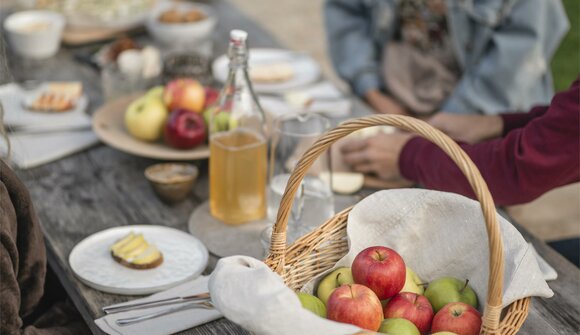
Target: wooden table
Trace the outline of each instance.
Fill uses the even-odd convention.
[[[45,233],[49,263],[94,334],[103,334],[92,321],[103,315],[100,307],[125,301],[130,297],[102,293],[86,286],[75,278],[68,265],[68,256],[73,247],[84,238],[103,229],[122,225],[141,224],[162,224],[186,231],[189,214],[208,196],[207,169],[202,169],[202,174],[192,197],[181,203],[173,206],[166,205],[157,199],[143,176],[144,169],[156,161],[129,155],[103,145],[99,145],[82,153],[30,170],[17,172],[29,189]],[[549,283],[556,295],[551,299],[534,299],[530,314],[520,334],[571,334],[580,328],[580,298],[578,293],[580,270],[516,224],[526,239],[534,244],[538,251],[559,273],[559,278]],[[219,23],[215,38],[215,55],[225,52],[229,30],[233,28],[245,29],[249,34],[251,47],[274,47],[279,45],[274,38],[224,0],[215,0],[211,2],[219,16]],[[72,53],[83,49],[60,50],[59,55],[43,66],[40,72],[46,79],[61,80],[82,80],[91,102],[90,113],[102,103],[99,75],[92,69],[77,63],[72,59]],[[216,321],[185,331],[180,334],[248,334],[245,330],[224,319]],[[362,115],[370,113],[359,101],[355,101],[355,114]],[[214,266],[215,257],[210,261],[209,270]]]

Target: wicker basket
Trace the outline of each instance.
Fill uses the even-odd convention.
[[[302,157],[291,175],[280,204],[276,223],[273,230],[269,255],[265,260],[266,264],[283,278],[287,286],[297,291],[311,279],[329,269],[349,251],[346,236],[346,228],[348,215],[352,207],[344,210],[310,233],[302,237],[286,248],[286,229],[294,198],[298,188],[307,171],[319,155],[325,152],[334,142],[358,129],[380,125],[388,125],[417,134],[429,140],[441,148],[457,165],[467,178],[481,206],[486,224],[490,254],[487,302],[484,310],[481,334],[516,334],[528,315],[531,298],[527,297],[514,302],[502,311],[502,299],[504,264],[503,246],[493,200],[486,184],[477,168],[468,156],[456,143],[443,133],[424,122],[410,117],[391,115],[375,115],[347,121],[320,137],[317,141]]]

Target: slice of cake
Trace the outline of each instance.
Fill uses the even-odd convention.
[[[131,232],[111,246],[110,251],[113,259],[122,265],[132,269],[152,269],[163,263],[163,255],[156,246],[146,241],[142,234],[136,234]]]

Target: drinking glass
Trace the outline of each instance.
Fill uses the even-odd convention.
[[[144,91],[156,85],[160,85],[160,76],[155,76],[150,78],[146,78],[140,75],[129,75],[121,72],[117,64],[111,63],[104,66],[101,72],[101,76],[104,101],[110,101],[122,96],[128,95],[134,93]]]
[[[295,113],[282,116],[274,120],[272,130],[270,154],[267,217],[272,224],[275,222],[280,202],[291,173],[301,157],[314,143],[318,137],[330,128],[330,120],[319,114],[311,113],[305,114]],[[334,215],[334,206],[331,182],[331,173],[330,154],[328,150],[316,160],[302,181],[296,194],[289,219],[287,233],[287,243],[291,243],[301,236],[305,235]],[[266,250],[269,246],[272,226],[261,233],[261,242]]]

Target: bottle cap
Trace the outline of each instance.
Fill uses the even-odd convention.
[[[230,31],[230,40],[236,42],[245,42],[247,38],[248,34],[246,31],[242,30],[235,29]]]

